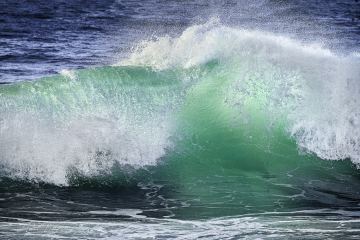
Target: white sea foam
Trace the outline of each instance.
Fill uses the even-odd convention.
[[[342,237],[349,234],[353,236],[358,236],[360,232],[354,225],[359,224],[359,220],[340,215],[327,217],[323,217],[307,215],[301,215],[301,212],[292,212],[289,217],[276,213],[262,215],[254,217],[249,216],[227,217],[204,220],[188,220],[141,218],[134,217],[129,221],[68,221],[25,221],[19,218],[12,222],[5,222],[0,226],[0,230],[15,238],[20,237],[57,238],[73,238],[75,237],[93,239],[175,239],[188,240],[201,238],[214,240],[223,239],[235,239],[239,238],[250,239],[273,239],[304,238],[313,238],[320,239],[336,237]],[[318,212],[330,213],[333,211],[323,211],[319,210]],[[102,217],[100,212],[96,212],[98,218]],[[104,216],[110,214],[103,212]]]
[[[103,79],[95,79],[96,76],[91,74],[91,70],[85,70],[89,72],[88,79],[76,79],[60,81],[53,85],[48,85],[49,80],[42,81],[20,86],[26,91],[23,95],[10,96],[0,99],[1,110],[0,123],[0,155],[1,174],[14,178],[34,180],[60,185],[67,185],[69,174],[76,172],[87,177],[92,177],[110,173],[114,164],[127,165],[135,169],[157,164],[159,159],[165,154],[165,149],[172,146],[169,138],[174,130],[170,119],[171,103],[158,92],[150,92],[146,101],[139,99],[144,96],[139,89],[135,87],[124,89],[120,92],[112,94],[114,86],[110,84],[103,84],[96,87],[92,86]],[[75,72],[70,75],[75,78]]]
[[[17,114],[3,120],[0,133],[1,164],[3,173],[7,171],[7,175],[16,178],[37,180],[60,185],[67,185],[67,178],[69,173],[74,170],[86,176],[90,177],[109,172],[114,163],[127,164],[136,168],[156,164],[158,159],[165,154],[165,148],[170,146],[168,138],[171,131],[166,122],[161,120],[139,124],[132,121],[128,118],[126,122],[121,121],[117,117],[109,115],[101,116],[74,117],[65,123],[57,124],[45,121],[41,121],[34,115]]]

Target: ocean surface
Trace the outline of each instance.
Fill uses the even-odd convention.
[[[355,0],[258,0],[189,1],[169,0],[50,0],[0,0],[0,239],[360,239],[360,2]]]

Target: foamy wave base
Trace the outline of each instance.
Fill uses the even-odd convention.
[[[123,239],[180,239],[187,240],[203,238],[214,240],[223,239],[245,238],[246,239],[280,239],[297,238],[322,239],[326,238],[359,236],[360,230],[355,228],[355,225],[359,224],[360,220],[346,218],[345,216],[331,217],[311,215],[318,213],[330,213],[331,211],[324,209],[325,210],[302,212],[308,216],[301,216],[301,212],[293,213],[288,216],[285,214],[270,214],[259,216],[221,218],[199,221],[188,221],[144,218],[140,218],[135,214],[139,212],[132,209],[129,210],[125,209],[112,213],[107,213],[122,216],[126,216],[133,213],[131,221],[118,222],[58,222],[54,223],[46,221],[26,221],[19,223],[5,223],[0,226],[0,231],[7,232],[9,236],[16,237],[30,237],[39,239],[58,238],[71,238],[108,239],[118,239],[119,237]],[[104,212],[98,212],[99,218],[103,214],[108,214]],[[295,217],[294,214],[300,214]]]

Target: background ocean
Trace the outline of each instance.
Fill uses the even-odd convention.
[[[358,239],[360,235],[360,70],[360,2],[353,0],[324,1],[283,0],[237,1],[181,1],[61,0],[43,1],[21,0],[0,0],[0,239],[245,239]]]

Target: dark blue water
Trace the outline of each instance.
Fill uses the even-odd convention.
[[[189,1],[55,0],[51,1],[1,0],[0,8],[0,239],[93,239],[97,238],[116,239],[304,239],[357,239],[360,235],[359,221],[360,187],[360,114],[359,109],[360,83],[360,2],[353,0],[331,1],[276,0],[248,1]]]
[[[97,66],[107,65],[127,56],[136,42],[153,37],[178,34],[191,25],[204,23],[213,18],[217,18],[226,25],[244,28],[257,29],[279,33],[309,42],[321,43],[336,51],[347,52],[358,49],[359,43],[359,3],[355,1],[258,1],[254,3],[250,1],[113,1],[4,1],[0,2],[1,56],[0,76],[2,82],[25,81],[34,80],[41,77],[54,75],[64,69],[80,69]]]

